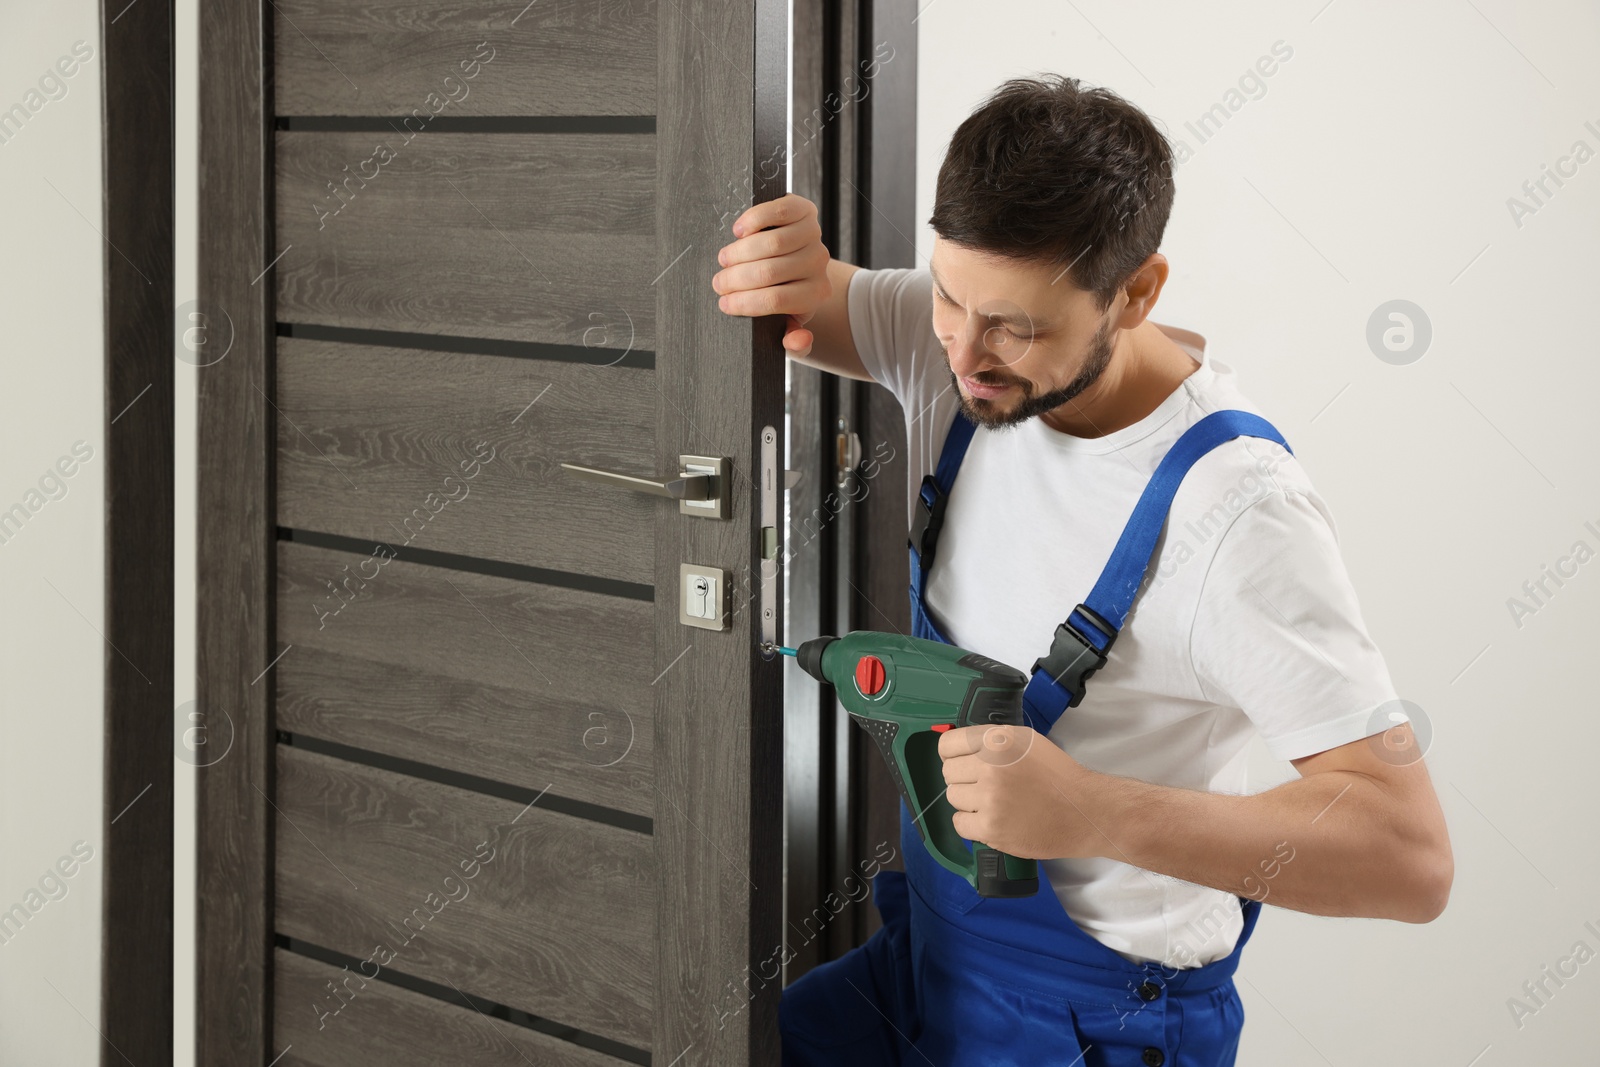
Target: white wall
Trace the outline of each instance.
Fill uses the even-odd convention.
[[[104,518],[103,273],[99,7],[90,0],[29,4],[5,0],[0,3],[0,113],[23,107],[0,131],[0,350],[6,385],[0,393],[0,512],[23,507],[22,527],[0,526],[0,919],[20,905],[21,928],[0,924],[0,1063],[49,1067],[97,1063],[100,967],[104,659],[113,654],[103,639]]]
[[[1583,943],[1600,953],[1595,761],[1600,730],[1589,667],[1600,625],[1600,562],[1589,561],[1518,625],[1506,602],[1580,541],[1600,553],[1593,402],[1600,377],[1588,316],[1598,281],[1591,245],[1600,230],[1600,159],[1589,159],[1534,213],[1515,221],[1506,201],[1581,142],[1600,153],[1599,9],[1576,0],[1520,6],[1505,0],[1389,4],[1368,0],[1211,4],[920,0],[918,220],[930,215],[936,172],[953,129],[1004,78],[1052,70],[1115,89],[1195,152],[1178,170],[1176,204],[1163,247],[1173,269],[1155,319],[1200,331],[1287,438],[1335,511],[1344,557],[1401,695],[1421,707],[1435,734],[1426,756],[1449,821],[1456,858],[1456,883],[1447,912],[1431,925],[1317,918],[1269,906],[1244,954],[1242,1064],[1513,1064],[1592,1061],[1600,962],[1587,963],[1518,1027],[1506,1002]],[[1431,347],[1410,366],[1380,362],[1365,340],[1369,316],[1394,298],[1418,304],[1432,323]],[[1205,144],[1187,128],[1281,40],[1293,53]],[[1294,776],[1257,746],[1254,781],[1263,789]],[[924,264],[933,236],[923,224],[917,237]]]

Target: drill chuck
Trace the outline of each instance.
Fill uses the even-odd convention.
[[[823,654],[827,647],[839,638],[831,636],[820,636],[800,644],[795,658],[799,666],[819,682],[827,683],[831,680],[825,675],[823,668]]]

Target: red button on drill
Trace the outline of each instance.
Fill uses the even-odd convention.
[[[872,696],[883,690],[885,683],[885,670],[881,660],[874,656],[869,655],[861,658],[856,665],[855,678],[859,691],[866,696]]]

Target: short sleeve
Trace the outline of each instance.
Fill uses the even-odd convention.
[[[916,398],[933,363],[942,368],[945,360],[931,327],[932,303],[931,274],[923,268],[858,269],[850,278],[847,303],[851,335],[864,368],[875,381],[889,389],[904,408],[916,410]]]
[[[1374,735],[1406,717],[1394,707],[1386,708],[1381,720],[1373,718],[1377,708],[1397,699],[1385,660],[1367,632],[1337,541],[1334,525],[1321,502],[1298,490],[1279,488],[1244,509],[1224,533],[1205,576],[1190,637],[1191,662],[1205,698],[1241,709],[1257,728],[1273,757],[1287,762]]]

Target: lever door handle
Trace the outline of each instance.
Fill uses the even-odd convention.
[[[559,465],[570,475],[583,480],[622,489],[679,500],[681,513],[711,518],[728,518],[730,460],[725,457],[679,455],[679,474],[664,476],[637,476],[564,462]]]
[[[705,501],[711,496],[712,475],[682,473],[674,477],[640,477],[562,462],[560,466],[578,478],[619,488],[682,500]]]

